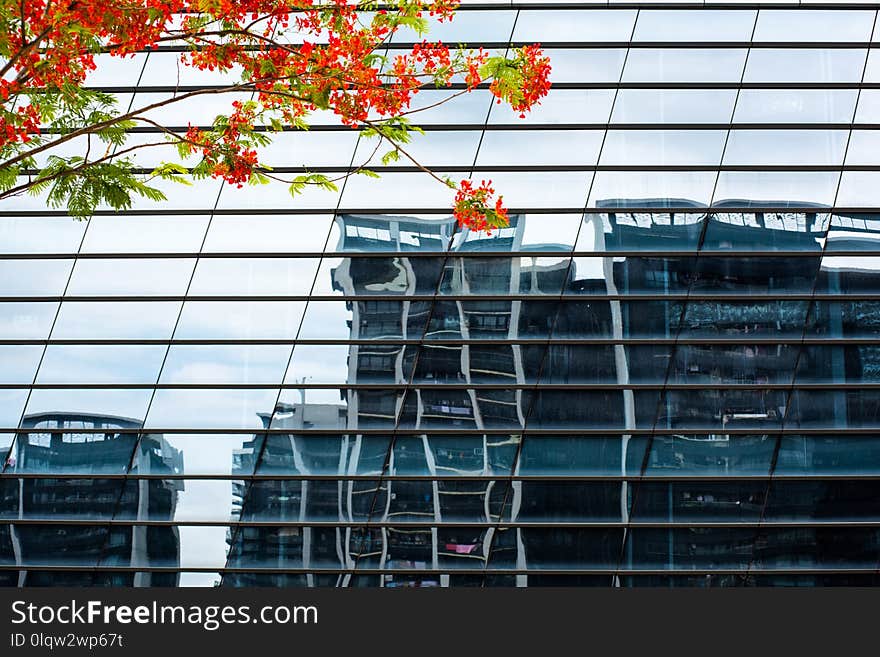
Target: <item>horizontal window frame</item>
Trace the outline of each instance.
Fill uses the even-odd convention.
[[[409,568],[341,567],[337,568],[317,567],[302,568],[252,567],[227,567],[151,566],[115,566],[99,564],[0,564],[0,571],[79,572],[95,575],[114,573],[201,573],[225,575],[241,574],[246,575],[269,574],[378,575],[395,575],[403,577],[422,578],[428,575],[475,575],[489,577],[524,575],[540,576],[565,575],[629,576],[674,575],[688,576],[713,575],[767,576],[774,575],[877,575],[878,567],[855,568],[847,567],[758,568],[753,565],[736,568],[718,566],[709,568],[650,569],[621,568],[614,566],[603,568],[560,568],[534,567],[530,569],[518,569],[485,567],[477,568]]]
[[[649,472],[642,474],[561,474],[557,475],[539,474],[515,475],[500,473],[489,473],[482,475],[469,475],[451,474],[447,475],[377,474],[285,474],[267,473],[245,474],[182,474],[134,473],[16,472],[8,471],[0,475],[0,480],[49,480],[178,481],[231,481],[245,483],[279,481],[289,482],[309,481],[353,483],[415,482],[446,483],[456,482],[477,483],[499,482],[594,483],[609,483],[630,482],[652,484],[679,483],[750,483],[795,482],[863,482],[880,481],[880,473],[831,474],[827,473],[781,474],[775,472],[771,474],[653,474]]]
[[[695,383],[575,383],[567,384],[538,382],[534,383],[435,383],[421,382],[399,383],[270,383],[157,383],[153,382],[135,383],[0,383],[0,390],[217,390],[331,390],[364,391],[431,391],[454,390],[497,391],[518,390],[539,392],[544,391],[623,391],[627,390],[696,391],[746,391],[785,390],[790,392],[821,390],[826,392],[853,390],[880,390],[880,381],[867,382],[800,382],[789,383],[732,383],[717,382]],[[67,430],[74,434],[78,430]]]
[[[41,519],[7,519],[0,517],[0,526],[33,526],[46,527],[59,526],[114,527],[187,527],[260,528],[390,528],[424,529],[435,528],[440,530],[457,529],[557,529],[562,530],[575,529],[741,529],[880,528],[880,520],[862,521],[831,520],[823,521],[773,521],[765,520],[715,521],[582,521],[561,519],[556,521],[437,521],[379,520],[349,521],[243,521],[179,520],[146,520],[53,518]]]
[[[773,301],[846,301],[850,300],[869,301],[880,301],[880,293],[844,293],[752,294],[744,293],[715,294],[686,292],[663,294],[633,293],[619,294],[600,294],[580,293],[576,292],[499,295],[495,294],[445,295],[403,294],[397,295],[367,294],[355,296],[349,295],[121,295],[44,295],[0,296],[0,303],[79,302],[173,302],[186,301],[197,302],[216,301],[253,302],[287,301],[339,302],[386,301],[394,302],[415,301],[467,302],[476,303],[483,301],[554,301],[560,303],[573,303],[586,300],[599,301],[683,301],[696,302],[707,301],[752,302],[759,303]]]

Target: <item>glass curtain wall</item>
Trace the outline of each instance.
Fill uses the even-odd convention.
[[[434,107],[443,94],[428,90],[417,97],[424,134],[411,146],[415,158],[445,175],[493,180],[511,210],[511,226],[486,234],[459,229],[450,217],[450,191],[413,168],[372,166],[382,178],[351,177],[337,193],[315,192],[292,199],[280,184],[236,189],[211,180],[167,190],[169,200],[78,222],[30,197],[0,204],[0,585],[169,586],[788,586],[873,585],[880,582],[880,59],[875,3],[701,4],[520,2],[464,5],[455,21],[432,32],[432,37],[496,50],[539,41],[552,56],[554,89],[526,120],[493,103],[486,89]],[[176,54],[160,49],[97,71],[91,83],[140,103],[219,82],[216,74],[176,69]],[[271,165],[338,173],[369,155],[374,144],[318,115],[312,131],[280,134],[267,152]],[[232,98],[167,105],[152,118],[166,125],[207,124]],[[402,32],[388,48],[402,48],[414,38]]]

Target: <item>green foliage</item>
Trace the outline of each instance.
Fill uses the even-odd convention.
[[[162,162],[151,173],[151,177],[156,177],[161,179],[168,180],[190,186],[193,184],[184,176],[190,172],[184,167],[176,163]]]
[[[410,143],[413,134],[424,135],[424,130],[421,128],[412,124],[406,117],[393,117],[384,120],[371,123],[369,127],[365,128],[361,133],[362,138],[384,138],[388,140],[393,144],[405,144]]]
[[[400,157],[399,149],[394,149],[387,152],[381,157],[381,161],[383,165],[387,166],[394,162],[399,161]]]
[[[133,196],[139,196],[154,201],[166,200],[165,195],[159,190],[149,186],[132,172],[133,163],[125,158],[117,162],[97,162],[87,163],[83,157],[64,158],[51,155],[27,193],[36,196],[48,191],[47,202],[50,207],[59,208],[66,206],[70,215],[79,218],[86,218],[92,215],[98,206],[104,204],[115,210],[126,210],[132,208]]]
[[[311,173],[303,175],[297,176],[293,181],[289,187],[289,193],[293,196],[303,193],[308,185],[314,185],[326,190],[335,192],[338,191],[337,185],[323,174]]]

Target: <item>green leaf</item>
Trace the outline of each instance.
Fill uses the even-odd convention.
[[[190,186],[193,184],[184,176],[190,172],[180,164],[167,162],[163,162],[152,171],[151,175],[166,180],[170,180],[185,185]]]
[[[5,191],[14,187],[18,180],[18,176],[21,169],[17,166],[11,166],[4,169],[0,169],[0,191]]]
[[[382,177],[379,174],[371,170],[367,169],[359,169],[355,172],[359,175],[363,175],[368,177],[378,179]]]
[[[329,104],[330,92],[328,88],[323,90],[314,90],[310,95],[310,100],[314,105],[320,109],[325,110],[329,109]]]
[[[253,186],[269,184],[270,180],[267,176],[257,171],[253,171],[250,176],[248,180],[248,184]]]
[[[399,161],[400,157],[399,151],[396,148],[382,155],[381,160],[382,164],[386,166],[393,162]]]
[[[304,192],[307,185],[314,185],[330,191],[338,191],[337,185],[322,174],[311,173],[298,176],[294,179],[289,187],[289,193],[293,196]]]

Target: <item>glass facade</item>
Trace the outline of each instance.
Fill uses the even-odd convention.
[[[539,40],[552,56],[554,89],[524,121],[479,90],[416,115],[427,133],[411,146],[419,161],[453,177],[491,178],[511,209],[511,225],[487,235],[460,230],[450,216],[451,192],[413,168],[373,166],[383,178],[350,177],[338,193],[314,192],[292,199],[282,186],[226,187],[212,180],[168,188],[168,203],[137,202],[123,217],[106,210],[80,223],[30,197],[0,204],[0,586],[820,586],[880,584],[880,212],[878,143],[880,66],[875,4],[613,3],[468,3],[432,36],[496,49]],[[280,168],[340,172],[370,153],[374,144],[318,115],[312,131],[279,135],[266,160]],[[96,73],[92,84],[141,101],[218,82],[207,73],[176,68],[173,54],[159,50]],[[208,123],[231,98],[162,107],[153,118],[169,126]],[[426,90],[417,100],[428,108],[444,94]],[[413,40],[400,33],[391,50]]]

